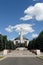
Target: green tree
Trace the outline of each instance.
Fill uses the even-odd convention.
[[[2,48],[3,42],[3,37],[0,33],[0,50],[4,49]]]
[[[30,41],[28,47],[28,49],[41,49],[39,50],[43,51],[43,31],[42,31],[37,38]]]
[[[5,36],[7,35],[3,36],[3,49],[6,49],[7,45],[7,36]]]
[[[43,30],[39,35],[36,41],[39,49],[43,51]]]
[[[36,49],[37,45],[36,47],[36,39],[34,39],[30,41],[28,47],[28,49]]]
[[[9,49],[14,50],[16,47],[13,42],[14,41],[9,40],[7,44],[7,49]]]

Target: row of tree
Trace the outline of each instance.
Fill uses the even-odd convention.
[[[39,50],[43,51],[43,31],[42,31],[37,38],[34,39],[29,42],[28,49],[41,49]],[[9,49],[13,49],[11,50],[16,49],[16,47],[13,42],[13,41],[7,39],[7,36],[5,35],[0,34],[0,50]]]
[[[13,42],[14,41],[9,40],[9,42],[6,35],[4,35],[0,34],[0,51],[6,49],[15,49],[16,47]]]
[[[34,39],[29,42],[28,49],[41,49],[39,50],[43,51],[43,31],[42,31],[37,38]]]

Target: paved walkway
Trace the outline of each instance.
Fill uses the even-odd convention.
[[[43,60],[42,60],[38,58],[36,58],[36,55],[28,50],[22,51],[15,50],[13,51],[7,55],[7,58],[3,59],[5,60],[0,61],[0,65],[43,65]]]
[[[21,51],[15,50],[13,51],[12,52],[7,54],[7,57],[35,57],[38,56],[28,50]],[[0,51],[0,55],[3,55],[3,50],[1,53]],[[43,56],[43,53],[41,52],[40,56]]]
[[[36,55],[28,50],[22,51],[15,50],[13,51],[6,56],[8,57],[36,57]]]
[[[33,57],[10,57],[5,59],[1,61],[0,60],[0,65],[43,65],[43,60]]]

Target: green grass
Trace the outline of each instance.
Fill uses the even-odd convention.
[[[4,57],[5,56],[0,56],[0,59]]]
[[[41,56],[39,57],[43,59],[43,56]]]

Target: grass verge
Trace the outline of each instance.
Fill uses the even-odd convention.
[[[40,57],[36,57],[43,60],[43,56],[38,56]]]
[[[43,56],[40,56],[41,59],[43,59]]]
[[[5,56],[0,56],[0,60],[1,59]]]

